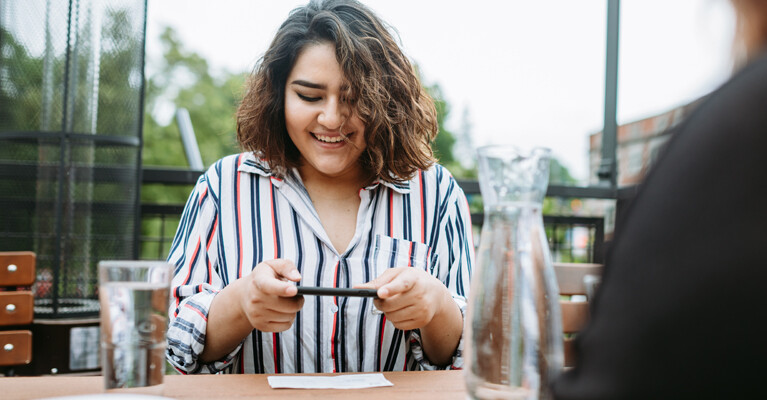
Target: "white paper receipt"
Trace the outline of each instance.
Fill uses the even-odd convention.
[[[285,388],[302,389],[356,389],[389,386],[394,386],[380,373],[372,373],[370,374],[353,374],[326,376],[309,376],[305,375],[299,376],[292,376],[274,375],[267,378],[270,386],[275,389]]]

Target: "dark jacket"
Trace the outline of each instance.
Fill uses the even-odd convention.
[[[763,55],[749,64],[713,93],[681,124],[639,190],[629,209],[617,224],[615,239],[607,256],[602,284],[592,303],[592,319],[576,341],[577,365],[552,384],[557,399],[682,398],[720,398],[767,397],[767,181],[767,56]]]

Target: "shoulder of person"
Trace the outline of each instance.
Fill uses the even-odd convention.
[[[251,153],[245,152],[243,153],[233,154],[225,156],[212,163],[203,174],[199,178],[197,184],[206,183],[213,191],[221,184],[227,185],[231,183],[237,175],[237,172],[243,169],[251,169],[248,164],[253,164],[257,160]]]
[[[735,71],[732,77],[728,82],[728,84],[736,84],[740,81],[753,81],[761,86],[767,85],[767,80],[765,80],[765,76],[767,76],[767,48],[764,50],[748,62],[741,68]]]
[[[729,109],[743,112],[742,106],[747,105],[751,108],[757,107],[760,115],[764,102],[767,97],[767,51],[765,51],[735,72],[732,77],[719,88],[710,94],[710,99],[702,105],[701,109],[708,111],[707,107],[711,106],[721,108],[725,111]]]
[[[425,185],[430,186],[436,186],[440,192],[453,191],[457,189],[460,191],[461,189],[456,180],[448,169],[438,163],[434,163],[431,167],[425,170],[419,171],[413,179],[417,180],[419,179],[423,179]],[[422,178],[418,176],[422,174]]]
[[[205,175],[209,176],[223,176],[231,172],[240,170],[244,167],[247,169],[260,167],[268,170],[268,164],[265,160],[257,158],[250,152],[242,152],[244,153],[231,154],[221,158],[215,162],[206,170]]]

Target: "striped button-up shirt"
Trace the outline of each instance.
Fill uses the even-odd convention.
[[[208,310],[214,297],[223,287],[249,273],[259,262],[280,258],[292,260],[302,276],[300,286],[349,287],[372,280],[387,268],[405,266],[420,268],[435,276],[448,288],[461,311],[465,311],[474,253],[468,205],[464,194],[448,171],[439,165],[418,173],[409,181],[396,184],[377,182],[358,191],[361,199],[354,236],[345,252],[335,250],[296,170],[281,179],[273,176],[266,162],[247,152],[220,159],[200,178],[185,207],[168,259],[176,267],[172,283],[167,358],[181,372],[273,373],[340,372],[434,369],[422,352],[419,330],[404,331],[397,329],[374,307],[371,298],[306,296],[303,308],[298,312],[291,328],[281,333],[254,331],[224,359],[205,364],[198,359],[204,348]],[[462,367],[461,341],[449,369]]]

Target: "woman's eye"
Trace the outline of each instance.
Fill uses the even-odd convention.
[[[318,97],[312,97],[297,93],[298,97],[304,101],[311,102],[315,102],[320,100],[322,98]]]

